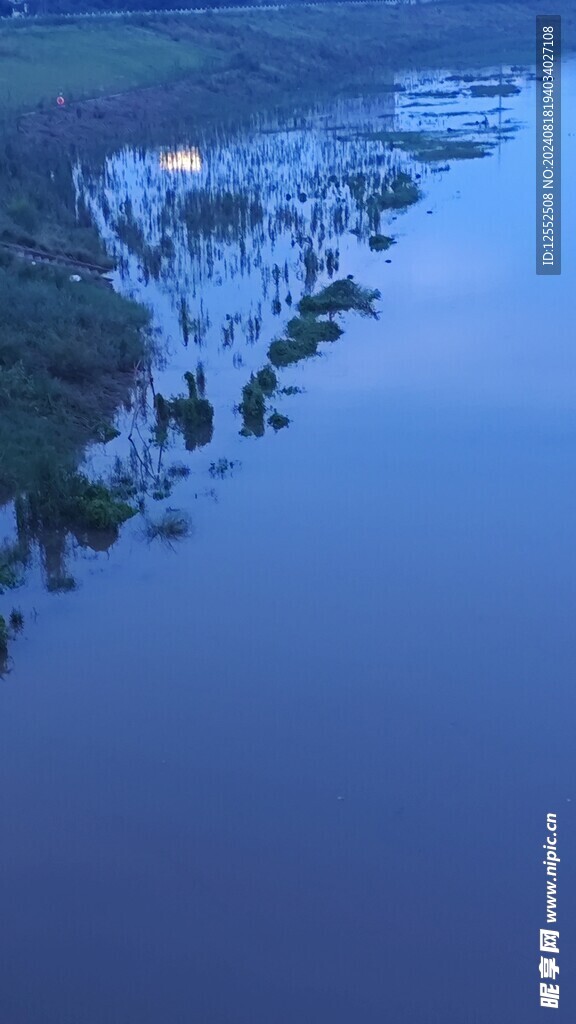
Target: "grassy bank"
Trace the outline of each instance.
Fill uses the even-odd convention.
[[[183,45],[169,33],[128,23],[116,24],[104,20],[96,23],[82,22],[58,25],[27,25],[19,30],[0,29],[0,107],[11,112],[34,109],[40,104],[52,105],[60,92],[69,100],[123,91],[167,81],[201,69],[205,65],[218,66],[219,54],[201,43]]]
[[[4,257],[0,261],[0,306],[2,310],[2,330],[0,334],[0,475],[3,491],[15,492],[30,489],[57,465],[73,468],[86,442],[111,436],[110,418],[120,401],[127,396],[131,380],[130,371],[143,354],[142,330],[148,318],[144,310],[90,281],[71,282],[69,272],[30,264]]]
[[[228,109],[243,110],[259,90],[259,83],[266,83],[269,101],[282,101],[287,89],[299,91],[322,84],[333,91],[353,80],[377,79],[381,71],[412,67],[534,61],[534,16],[542,11],[540,0],[496,0],[489,4],[456,0],[442,0],[420,6],[322,7],[272,11],[145,16],[123,20],[92,20],[53,25],[5,24],[0,28],[0,108],[13,113],[54,107],[57,95],[62,89],[71,101],[149,87],[157,89],[184,80],[206,90],[207,108],[197,105],[189,114],[216,113],[223,109],[217,94],[225,92]],[[564,46],[573,48],[576,38],[576,12],[570,0],[557,0],[555,10],[563,15]],[[170,114],[164,97],[164,114]]]

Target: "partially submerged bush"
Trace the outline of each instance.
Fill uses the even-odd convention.
[[[375,193],[370,196],[367,203],[367,211],[370,217],[374,220],[379,213],[391,209],[402,209],[414,204],[421,198],[420,189],[408,174],[400,171],[393,180],[390,185]]]
[[[264,395],[271,396],[277,387],[277,377],[271,366],[266,366],[256,373],[256,380]]]
[[[211,441],[214,410],[210,402],[205,398],[199,397],[196,378],[191,372],[187,372],[184,376],[188,389],[188,396],[180,395],[167,399],[160,393],[156,394],[154,400],[157,422],[156,430],[158,441],[164,441],[168,426],[172,423],[182,431],[187,449],[192,450]]]
[[[51,593],[69,593],[77,588],[77,583],[73,577],[66,575],[57,575],[48,577],[46,584],[47,591]]]
[[[171,414],[176,423],[186,430],[191,430],[197,427],[207,426],[211,426],[213,421],[213,408],[208,399],[178,396],[171,400]]]
[[[369,239],[369,246],[371,251],[381,252],[389,249],[395,243],[395,239],[392,237],[379,234],[374,234]]]
[[[146,521],[145,528],[146,537],[150,541],[157,539],[170,543],[175,540],[180,540],[190,535],[191,531],[191,524],[189,518],[176,510],[169,509],[157,520],[150,519]]]
[[[500,85],[472,85],[470,88],[470,95],[476,98],[482,98],[509,97],[520,93],[520,88],[512,84],[504,84]]]
[[[288,426],[290,421],[288,417],[282,414],[278,413],[275,409],[268,419],[268,424],[276,431]]]
[[[341,327],[333,321],[319,320],[312,314],[292,318],[287,325],[287,338],[273,340],[267,352],[270,360],[276,367],[286,366],[313,355],[317,353],[318,344],[322,342],[335,341],[343,333]]]
[[[0,659],[4,659],[8,652],[8,648],[9,634],[7,624],[5,618],[0,614]]]
[[[380,296],[379,291],[361,287],[348,277],[333,282],[315,295],[304,296],[299,304],[300,315],[291,319],[286,327],[287,337],[274,340],[269,347],[268,356],[272,364],[277,367],[286,366],[316,354],[320,342],[334,341],[343,333],[341,327],[332,319],[336,313],[354,310],[365,316],[378,316],[373,304]],[[318,319],[323,315],[327,315],[330,319]]]
[[[21,632],[24,626],[24,617],[22,611],[19,609],[13,608],[10,614],[9,621],[10,626],[11,630],[15,633]]]
[[[118,496],[113,487],[108,486],[103,480],[92,481],[83,473],[65,472],[46,465],[37,489],[28,493],[22,500],[22,515],[26,523],[26,528],[32,536],[38,529],[47,530],[69,529],[76,533],[92,532],[116,535],[120,525],[136,514],[136,509]]]
[[[380,298],[380,291],[364,288],[349,278],[335,281],[326,287],[316,295],[303,297],[299,305],[301,313],[314,315],[331,314],[354,310],[362,315],[376,317],[377,313],[374,308],[374,302]]]
[[[245,421],[259,421],[263,419],[265,408],[265,396],[261,386],[254,374],[251,374],[250,381],[243,387],[242,394],[242,400],[239,407],[242,415]]]
[[[116,498],[108,487],[103,482],[91,482],[83,474],[77,474],[70,478],[68,494],[62,495],[62,511],[64,516],[71,524],[88,530],[103,531],[114,531],[127,520],[136,514],[136,510],[126,502]]]
[[[274,340],[269,347],[268,354],[270,361],[277,367],[286,366],[316,354],[318,342],[313,339],[303,339],[298,341],[292,338]]]
[[[0,548],[0,595],[6,589],[12,589],[16,587],[21,583],[22,577],[22,573],[26,559],[25,553],[21,548],[19,544],[10,544],[5,542]]]

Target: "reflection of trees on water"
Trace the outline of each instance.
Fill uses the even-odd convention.
[[[236,338],[250,341],[265,315],[279,316],[304,291],[312,291],[321,275],[331,276],[338,270],[341,237],[353,229],[358,236],[366,237],[371,226],[348,186],[347,176],[359,172],[391,179],[407,158],[353,136],[358,129],[375,123],[382,110],[393,110],[394,93],[389,93],[369,107],[356,101],[334,107],[334,120],[347,119],[346,138],[328,127],[318,111],[285,125],[263,124],[260,132],[216,136],[203,142],[201,164],[193,174],[176,169],[166,170],[166,160],[156,151],[124,150],[107,161],[100,179],[79,168],[76,182],[98,222],[111,250],[118,256],[121,280],[139,290],[154,282],[147,298],[159,293],[168,298],[179,321],[183,342],[231,347],[230,319]]]
[[[175,153],[196,154],[195,159],[166,159],[164,151],[124,149],[108,159],[99,177],[85,168],[77,170],[77,188],[97,220],[108,245],[118,258],[120,286],[132,289],[156,307],[165,325],[167,303],[178,322],[181,340],[216,351],[254,340],[254,327],[289,312],[292,302],[338,271],[344,245],[352,234],[361,242],[383,231],[409,204],[387,202],[401,176],[424,185],[429,177],[448,166],[434,165],[375,137],[384,130],[460,130],[471,111],[462,111],[460,124],[442,96],[442,76],[413,74],[375,99],[339,101],[329,111],[316,109],[282,122],[262,117],[251,131],[220,133],[181,146]],[[439,88],[437,110],[428,111],[421,97],[430,95]]]

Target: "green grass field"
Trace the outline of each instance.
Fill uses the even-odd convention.
[[[12,113],[36,108],[39,103],[53,105],[60,91],[70,100],[98,96],[164,82],[200,68],[208,63],[213,67],[219,58],[217,54],[187,39],[177,39],[153,30],[128,24],[105,21],[94,24],[79,23],[59,26],[26,26],[25,30],[0,30],[0,108]]]
[[[291,83],[300,90],[323,83],[336,90],[352,77],[362,82],[386,68],[396,70],[407,67],[450,67],[473,64],[533,62],[534,56],[534,14],[542,8],[541,0],[492,0],[488,3],[471,0],[441,0],[417,6],[321,7],[252,12],[215,13],[190,16],[168,15],[142,16],[137,20],[106,19],[55,24],[5,23],[0,28],[0,117],[53,106],[60,91],[71,100],[106,96],[147,86],[160,86],[188,76],[200,88],[211,73],[223,71],[225,77],[211,93],[229,91],[230,104],[238,103],[240,92],[247,95],[258,78],[267,75],[267,90],[272,102],[285,96]],[[563,15],[564,52],[576,46],[576,8],[573,0],[555,0],[555,9]],[[239,77],[226,77],[226,70],[241,72]]]

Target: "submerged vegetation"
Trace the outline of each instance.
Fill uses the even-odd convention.
[[[384,143],[392,149],[396,148],[410,154],[420,162],[442,162],[485,157],[493,150],[493,141],[466,137],[468,133],[452,131],[448,133],[425,131],[380,131],[368,133],[367,138]]]
[[[229,460],[226,458],[221,458],[216,462],[212,462],[209,467],[210,477],[222,479],[232,474],[234,470],[239,466],[238,460]]]
[[[338,313],[355,311],[364,316],[378,317],[374,304],[380,297],[379,291],[365,288],[359,285],[351,277],[334,281],[315,294],[304,296],[298,305],[300,315],[290,319],[286,327],[286,338],[273,340],[269,347],[268,354],[271,363],[278,368],[285,367],[316,354],[320,343],[336,341],[342,334],[344,329],[332,318]],[[292,386],[279,389],[276,375],[272,367],[266,366],[255,374],[251,374],[249,381],[244,385],[239,409],[243,419],[242,436],[262,436],[264,432],[264,420],[266,409],[266,399],[274,393],[292,395],[302,389]],[[276,431],[289,425],[289,418],[274,408],[266,421]]]
[[[286,338],[272,340],[268,352],[269,359],[275,367],[282,367],[316,354],[319,342],[329,342],[337,340],[342,333],[342,328],[333,321],[315,319],[317,315],[313,313],[292,318],[286,326]]]
[[[289,418],[285,415],[281,414],[275,409],[268,419],[268,423],[276,432],[281,429],[288,426],[290,422]]]
[[[420,187],[406,171],[396,171],[392,176],[376,172],[367,176],[363,171],[347,175],[344,180],[360,210],[366,213],[372,233],[379,233],[381,215],[386,212],[399,212],[407,209],[419,201],[421,194]],[[381,133],[371,133],[370,138],[378,138]]]
[[[386,251],[395,243],[395,239],[392,237],[380,234],[376,234],[369,237],[369,246],[372,251],[379,252]]]
[[[253,435],[262,436],[264,432],[264,418],[266,403],[266,395],[257,377],[252,373],[249,380],[242,389],[242,398],[239,407],[243,420],[243,427],[241,432],[246,436]]]
[[[2,594],[7,590],[13,589],[17,587],[21,584],[23,577],[23,572],[27,561],[26,552],[19,543],[12,543],[4,542],[0,548],[0,594]]]
[[[6,670],[6,662],[8,653],[9,633],[7,624],[4,616],[0,615],[0,675]]]
[[[479,84],[470,86],[470,93],[472,97],[481,98],[500,97],[504,98],[516,95],[520,92],[519,88],[512,84],[487,85]]]
[[[266,366],[256,373],[256,381],[264,395],[269,396],[276,390],[278,382],[276,374],[271,366]]]
[[[373,303],[381,297],[379,291],[365,288],[359,285],[350,278],[334,281],[315,295],[306,296],[300,301],[299,308],[302,313],[314,316],[325,315],[354,311],[364,316],[378,317]]]
[[[188,516],[174,509],[167,509],[160,518],[154,519],[147,519],[145,522],[145,535],[149,542],[158,539],[170,545],[173,541],[184,539],[190,535],[191,531],[191,523]]]
[[[332,282],[315,295],[304,296],[299,304],[300,316],[292,318],[287,325],[285,338],[274,340],[271,344],[268,353],[271,362],[278,367],[287,366],[317,353],[319,343],[336,341],[343,332],[341,326],[331,318],[338,313],[355,311],[365,316],[377,316],[373,303],[381,297],[379,291],[363,288],[351,279],[347,278]],[[330,319],[317,319],[327,315]]]
[[[156,393],[154,401],[157,423],[157,435],[159,439],[165,437],[167,429],[170,424],[179,429],[184,437],[187,450],[193,450],[206,444],[211,440],[214,410],[210,402],[199,394],[198,381],[194,375],[189,371],[184,374],[188,389],[188,395],[178,395],[166,400],[161,393]]]

